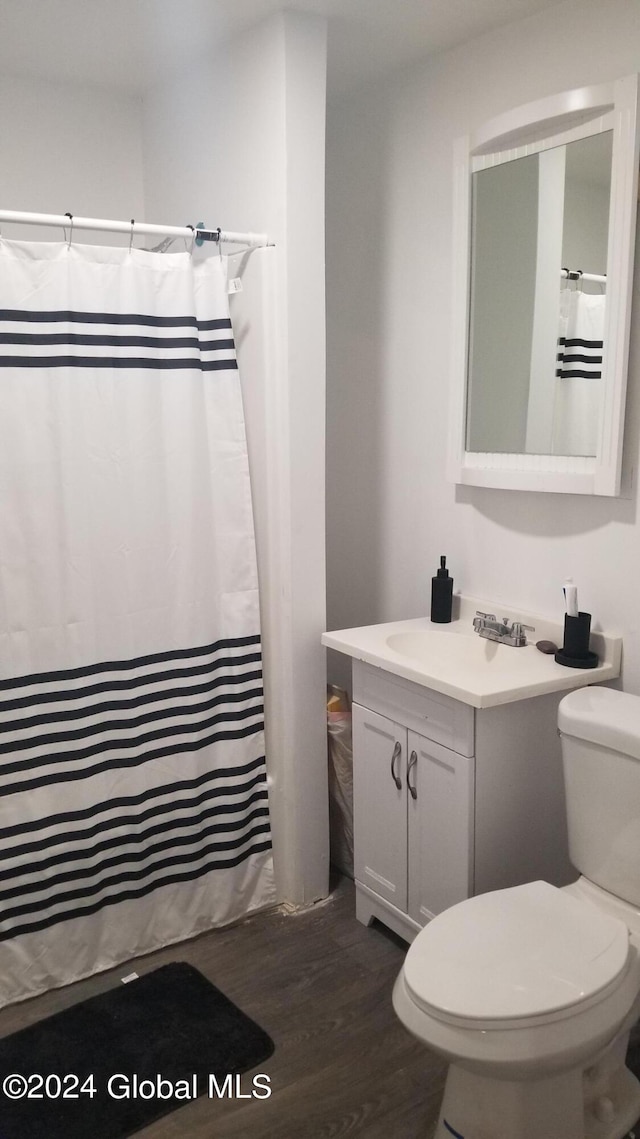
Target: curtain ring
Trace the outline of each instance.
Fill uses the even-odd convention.
[[[70,247],[72,242],[73,226],[73,214],[67,211],[64,215],[70,219],[70,228],[69,237],[67,243],[68,248]],[[66,230],[63,226],[63,231],[66,240]]]
[[[131,218],[131,226],[129,246],[129,253],[131,253],[134,234],[135,219]]]

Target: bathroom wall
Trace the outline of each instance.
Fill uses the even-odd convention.
[[[578,583],[581,607],[592,611],[595,625],[624,635],[624,688],[640,694],[640,592],[635,585],[640,558],[636,479],[639,426],[640,335],[637,313],[632,328],[624,471],[627,496],[618,500],[455,487],[445,475],[451,348],[450,322],[453,140],[510,107],[571,87],[612,80],[639,68],[640,10],[636,0],[569,0],[561,6],[505,27],[329,104],[327,146],[328,487],[327,491],[328,625],[334,628],[429,614],[430,579],[442,554],[447,553],[457,589],[485,598],[557,617],[561,614],[561,582],[569,575]],[[342,660],[331,660],[331,673],[338,681],[347,675]],[[640,261],[637,257],[636,286],[640,280]]]
[[[251,454],[258,551],[265,664],[266,725],[276,877],[280,899],[300,904],[325,896],[328,888],[328,824],[326,759],[325,667],[319,638],[325,627],[324,442],[325,327],[324,322],[324,174],[326,79],[326,25],[323,19],[298,13],[278,13],[227,44],[216,55],[195,59],[189,70],[148,91],[144,96],[143,133],[146,216],[151,221],[203,222],[230,230],[267,232],[275,247],[233,261],[244,290],[231,298]]]
[[[596,180],[588,181],[572,169],[570,151],[567,165],[565,219],[563,237],[562,264],[571,267],[589,264],[591,273],[606,274],[607,249],[609,226],[609,183],[604,184]],[[584,291],[599,292],[602,287],[592,282],[583,282]]]
[[[142,162],[140,135],[140,99],[135,96],[96,87],[42,81],[36,78],[16,77],[3,74],[0,79],[0,209],[53,213],[72,212],[79,216],[139,218],[144,217]],[[3,236],[31,240],[63,240],[61,231],[4,225]],[[87,242],[88,233],[75,235]]]

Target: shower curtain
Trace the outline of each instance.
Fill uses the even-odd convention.
[[[194,266],[190,253],[160,254],[135,249],[0,241],[0,1003],[27,997],[224,923],[275,901],[265,768],[258,590],[248,465],[241,396],[226,293],[226,261],[216,256]]]
[[[560,293],[560,321],[554,403],[552,453],[560,455],[596,456],[602,396],[602,371],[604,324],[606,301],[606,294],[588,294],[566,288]]]

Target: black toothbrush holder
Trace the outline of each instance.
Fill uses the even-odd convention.
[[[597,667],[599,662],[597,654],[591,651],[589,647],[590,637],[591,613],[579,612],[577,616],[564,615],[564,642],[562,648],[555,653],[555,662],[568,667],[588,669]]]

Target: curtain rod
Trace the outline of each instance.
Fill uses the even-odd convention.
[[[129,222],[81,217],[69,214],[58,215],[2,210],[0,214],[0,222],[90,230],[128,234],[132,238],[137,234],[165,237],[182,237],[188,239],[195,239],[198,245],[204,241],[212,241],[222,243],[246,245],[252,248],[262,247],[270,244],[267,234],[234,232],[217,229],[204,229],[201,222],[195,227],[190,226],[180,227],[137,222],[133,219]]]
[[[590,282],[606,283],[607,279],[606,275],[602,275],[586,273],[581,270],[571,270],[563,267],[560,272],[560,278],[578,281],[579,280]]]

